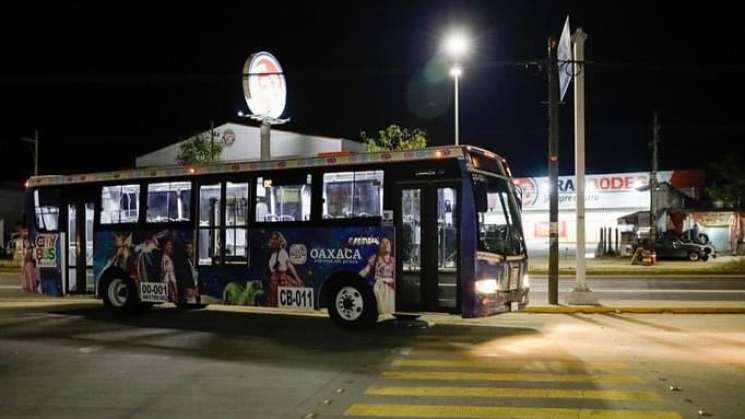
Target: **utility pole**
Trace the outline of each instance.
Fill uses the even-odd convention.
[[[656,241],[657,237],[656,221],[657,217],[656,192],[658,185],[657,175],[658,169],[658,145],[660,141],[659,136],[659,131],[660,129],[657,112],[655,110],[653,117],[653,137],[650,146],[652,149],[652,154],[651,171],[649,184],[650,190],[650,238],[653,245]]]
[[[34,176],[38,176],[39,146],[39,135],[38,130],[35,130],[33,139],[25,137],[21,137],[21,141],[22,141],[34,144]]]
[[[559,81],[557,55],[557,39],[551,35],[548,39],[548,90],[549,108],[548,112],[549,122],[549,141],[548,154],[549,160],[548,164],[549,178],[549,235],[550,239],[549,247],[548,303],[558,305],[558,269],[559,259],[558,236],[558,201],[559,141]]]

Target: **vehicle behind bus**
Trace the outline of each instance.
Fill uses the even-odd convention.
[[[341,326],[362,327],[374,324],[380,315],[410,317],[429,311],[480,317],[523,308],[528,302],[527,258],[520,219],[519,201],[506,162],[494,153],[468,146],[394,152],[342,155],[290,160],[144,169],[86,175],[37,177],[30,179],[26,199],[28,227],[33,248],[24,260],[24,281],[39,283],[35,289],[52,296],[94,292],[112,311],[137,312],[163,302],[195,309],[211,303],[272,307],[294,311],[327,309],[331,318]]]

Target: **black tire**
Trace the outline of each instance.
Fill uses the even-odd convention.
[[[705,255],[701,256],[701,261],[705,262],[709,260],[709,254],[703,254]]]
[[[421,316],[420,315],[412,314],[399,314],[397,313],[392,315],[399,321],[412,321],[417,319]]]
[[[688,255],[688,260],[694,262],[700,260],[700,256],[698,252],[690,252]]]
[[[334,283],[328,293],[326,302],[329,315],[336,325],[346,329],[365,329],[371,327],[377,322],[378,316],[378,310],[376,300],[370,286],[361,281],[339,281]]]
[[[122,278],[117,275],[105,281],[101,294],[105,307],[110,310],[116,312],[137,312],[150,307],[145,307],[146,303],[140,303],[137,295],[137,291],[132,280],[127,278]]]

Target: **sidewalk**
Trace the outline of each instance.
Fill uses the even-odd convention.
[[[663,301],[639,300],[600,300],[600,304],[591,306],[569,305],[562,303],[558,305],[540,304],[529,304],[523,312],[538,314],[552,314],[561,313],[570,314],[574,313],[591,314],[627,313],[638,314],[661,314],[665,313],[676,314],[745,314],[745,301],[685,301],[667,300]]]
[[[654,266],[631,265],[629,257],[610,257],[590,258],[586,259],[586,273],[590,276],[614,276],[618,275],[642,277],[647,276],[682,275],[745,275],[745,257],[739,256],[721,256],[705,262],[700,261],[696,262],[671,260],[658,261]],[[548,259],[544,257],[529,257],[529,274],[544,276],[548,274]],[[561,257],[559,261],[559,274],[565,276],[576,275],[576,259],[572,257],[565,258]]]

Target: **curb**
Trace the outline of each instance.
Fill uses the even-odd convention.
[[[522,311],[526,313],[537,314],[617,314],[623,313],[638,314],[661,314],[665,313],[676,314],[745,314],[745,306],[741,307],[719,307],[703,306],[699,307],[661,306],[605,306],[601,305],[595,306],[573,306],[560,305],[556,306],[530,306]]]
[[[610,277],[619,277],[638,278],[651,279],[689,276],[690,277],[710,277],[715,278],[726,277],[745,277],[745,272],[730,271],[708,272],[687,271],[677,272],[655,272],[633,271],[590,271],[585,273],[588,279]],[[528,274],[532,276],[543,277],[548,276],[548,271],[530,271],[529,269]],[[559,272],[559,278],[573,278],[577,275],[575,272]]]
[[[40,303],[59,304],[68,304],[89,303],[93,303],[101,301],[94,298],[87,298],[83,299],[81,298],[69,299],[62,297],[57,298],[48,298],[44,299],[38,298],[0,298],[0,304],[7,303],[32,303],[36,304]]]

